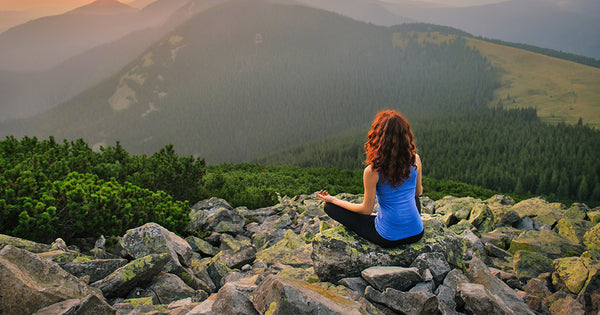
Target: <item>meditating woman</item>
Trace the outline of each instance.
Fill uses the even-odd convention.
[[[363,174],[364,194],[363,202],[359,204],[348,202],[329,195],[327,191],[321,190],[318,194],[318,198],[325,202],[325,212],[332,218],[364,238],[383,247],[393,247],[418,241],[423,236],[423,224],[420,214],[420,203],[417,198],[422,194],[422,171],[420,159],[413,141],[414,137],[407,120],[398,112],[391,110],[384,110],[377,114],[368,135],[368,140],[364,145],[366,156],[366,167]],[[379,210],[376,216],[372,214],[376,197],[379,204]]]

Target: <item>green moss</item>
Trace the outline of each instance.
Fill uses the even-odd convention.
[[[122,268],[120,273],[122,282],[128,281],[132,279],[137,275],[140,270],[145,269],[147,265],[149,268],[153,268],[152,260],[152,256],[146,256],[135,260],[131,262]]]
[[[265,315],[271,315],[275,313],[278,308],[279,307],[277,302],[275,301],[274,301],[270,303],[269,308],[265,311]]]
[[[125,302],[130,304],[134,307],[136,307],[142,305],[153,305],[152,298],[153,297],[145,297],[143,298],[136,298],[126,299]]]

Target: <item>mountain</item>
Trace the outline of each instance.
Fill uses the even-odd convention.
[[[171,15],[167,21],[159,26],[134,32],[114,41],[93,48],[76,56],[72,57],[48,70],[24,73],[0,71],[0,95],[2,95],[2,102],[0,108],[0,120],[20,118],[31,116],[49,109],[72,98],[86,89],[113,75],[167,33],[186,21],[193,15],[221,2],[221,0],[194,0],[181,7]]]
[[[449,26],[461,29],[477,36],[500,39],[505,41],[529,44],[597,58],[600,58],[600,41],[597,36],[600,29],[600,21],[596,15],[583,12],[587,9],[591,12],[599,12],[599,5],[597,1],[590,1],[558,2],[539,0],[512,0],[493,4],[455,8],[429,8],[417,7],[410,3],[384,3],[385,7],[393,13],[424,22]],[[575,3],[576,5],[566,6],[566,3]]]
[[[120,14],[131,13],[136,10],[132,7],[115,0],[97,0],[89,4],[75,9],[71,11],[67,12],[67,14]]]
[[[300,3],[313,7],[338,13],[355,19],[361,21],[387,26],[405,23],[415,22],[415,20],[393,14],[389,10],[384,7],[380,1],[374,0],[330,0],[326,1],[318,0],[296,0]]]
[[[0,35],[0,70],[26,72],[46,70],[76,55],[94,47],[120,38],[133,32],[162,24],[175,11],[190,0],[160,0],[138,11],[128,9],[123,12],[123,5],[119,5],[116,1],[107,1],[103,0],[64,14],[37,19],[10,29]],[[99,8],[107,5],[112,10],[103,12],[112,14],[97,14],[91,12],[98,12]]]
[[[432,34],[437,29],[431,25],[430,41],[412,35],[410,27],[401,26],[390,28],[360,22],[340,15],[301,6],[239,0],[228,2],[198,14],[163,38],[115,75],[58,107],[30,119],[17,122],[6,122],[0,126],[1,134],[54,135],[58,138],[83,138],[97,146],[109,144],[118,139],[127,149],[137,153],[151,153],[168,143],[174,143],[180,152],[202,156],[212,163],[247,160],[267,152],[367,124],[377,110],[386,107],[400,108],[408,116],[438,116],[485,106],[497,84],[493,70],[480,54],[455,37]]]
[[[10,28],[16,25],[22,24],[31,19],[31,15],[29,13],[20,11],[4,11],[0,10],[0,33],[1,33]]]

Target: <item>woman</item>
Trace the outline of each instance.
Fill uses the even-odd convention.
[[[344,201],[330,195],[323,190],[318,193],[318,198],[325,202],[325,212],[332,218],[364,238],[383,247],[393,247],[418,241],[423,236],[423,223],[420,216],[420,203],[415,202],[422,193],[422,172],[420,159],[413,141],[414,137],[407,120],[398,112],[391,110],[385,110],[377,114],[368,135],[368,140],[364,145],[366,154],[365,167],[363,175],[364,197],[362,204],[357,204]],[[376,197],[379,203],[379,210],[377,216],[372,215]]]

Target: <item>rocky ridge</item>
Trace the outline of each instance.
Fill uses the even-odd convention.
[[[515,203],[509,197],[497,195],[488,200],[447,197],[437,201],[422,197],[425,236],[419,242],[394,249],[384,249],[362,239],[330,219],[323,211],[322,203],[313,195],[280,198],[276,206],[253,210],[244,207],[232,208],[225,200],[214,198],[196,203],[190,213],[189,235],[185,239],[152,222],[128,231],[121,237],[99,238],[90,250],[67,244],[59,238],[49,246],[0,234],[0,313],[6,314],[385,314],[598,314],[600,305],[600,210],[576,203],[569,208],[537,198]],[[361,196],[342,194],[340,198],[360,203]]]

